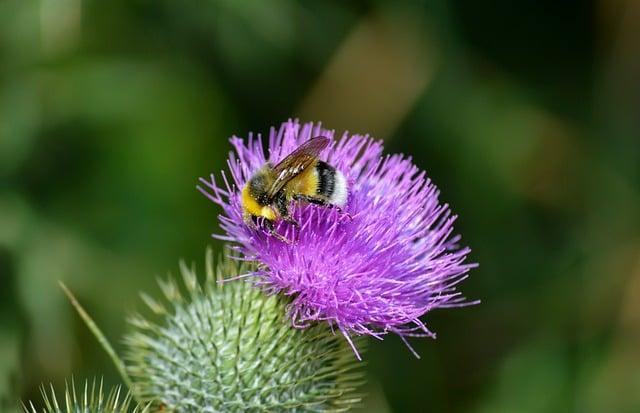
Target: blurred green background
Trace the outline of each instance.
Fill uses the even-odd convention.
[[[63,296],[56,280],[65,280],[119,349],[127,314],[142,307],[138,291],[158,292],[154,277],[176,270],[180,257],[202,265],[206,245],[222,247],[208,236],[217,229],[217,208],[195,190],[196,178],[224,169],[229,135],[265,131],[291,116],[322,121],[328,128],[370,133],[385,140],[388,152],[407,152],[429,173],[460,218],[456,227],[473,250],[472,259],[482,264],[461,287],[468,297],[484,301],[478,307],[430,313],[425,320],[438,334],[438,340],[412,340],[422,359],[417,361],[396,337],[372,343],[366,356],[369,375],[367,412],[640,412],[640,49],[640,5],[632,0],[566,1],[537,0],[480,2],[471,0],[377,1],[210,0],[190,2],[159,0],[0,0],[0,411],[10,411],[16,400],[36,397],[39,383],[104,375],[108,383],[119,382],[115,370]]]

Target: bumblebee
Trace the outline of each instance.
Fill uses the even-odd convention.
[[[255,173],[244,186],[241,197],[244,222],[251,227],[256,228],[254,220],[260,217],[264,218],[264,224],[273,236],[285,242],[291,242],[275,230],[275,222],[280,219],[299,228],[299,224],[291,215],[289,207],[292,201],[304,202],[323,206],[341,208],[346,204],[348,193],[347,181],[344,175],[334,167],[325,162],[318,159],[319,154],[326,148],[330,139],[320,136],[309,140],[296,149],[275,166],[270,163],[266,164]]]

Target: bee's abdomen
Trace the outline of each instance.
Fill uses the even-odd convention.
[[[332,166],[325,162],[319,161],[316,166],[317,175],[318,177],[317,194],[327,199],[330,203],[338,206],[342,206],[346,203],[348,192],[345,178],[343,174]]]

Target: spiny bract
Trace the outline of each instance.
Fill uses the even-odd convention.
[[[207,253],[205,287],[199,285],[194,269],[180,265],[188,296],[181,294],[179,286],[172,280],[160,283],[169,307],[143,294],[143,299],[160,320],[154,323],[138,315],[131,318],[134,330],[125,340],[128,347],[127,367],[134,384],[133,393],[141,400],[159,402],[172,412],[265,412],[346,411],[361,400],[355,392],[362,375],[356,370],[357,363],[344,342],[323,324],[306,330],[294,329],[286,318],[285,299],[277,296],[268,296],[247,282],[239,281],[218,282],[223,278],[233,277],[251,270],[226,259],[219,264],[214,274],[211,252]]]
[[[115,413],[147,413],[149,409],[136,407],[132,411],[130,408],[131,402],[131,398],[130,394],[124,395],[119,386],[113,389],[109,393],[105,395],[102,381],[98,382],[94,379],[91,384],[86,380],[83,387],[79,392],[76,388],[73,382],[65,387],[64,399],[59,400],[54,389],[53,385],[49,386],[48,392],[44,385],[41,389],[44,405],[42,409],[38,410],[31,401],[28,406],[24,405],[23,408],[25,413]]]

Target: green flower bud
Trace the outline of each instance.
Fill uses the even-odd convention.
[[[363,363],[358,362],[344,339],[334,333],[324,324],[311,326],[305,330],[293,328],[286,314],[287,299],[279,295],[269,296],[250,283],[242,280],[219,282],[224,278],[232,278],[252,271],[248,265],[240,265],[230,260],[222,260],[214,272],[211,255],[208,251],[205,284],[200,286],[194,269],[181,265],[184,289],[171,279],[160,284],[168,303],[162,303],[143,294],[143,298],[158,319],[153,321],[138,315],[131,318],[132,332],[124,339],[128,349],[125,361],[127,372],[133,384],[132,390],[137,400],[158,402],[167,410],[178,412],[269,412],[345,411],[361,401],[356,391],[362,380],[362,373],[356,368]]]

